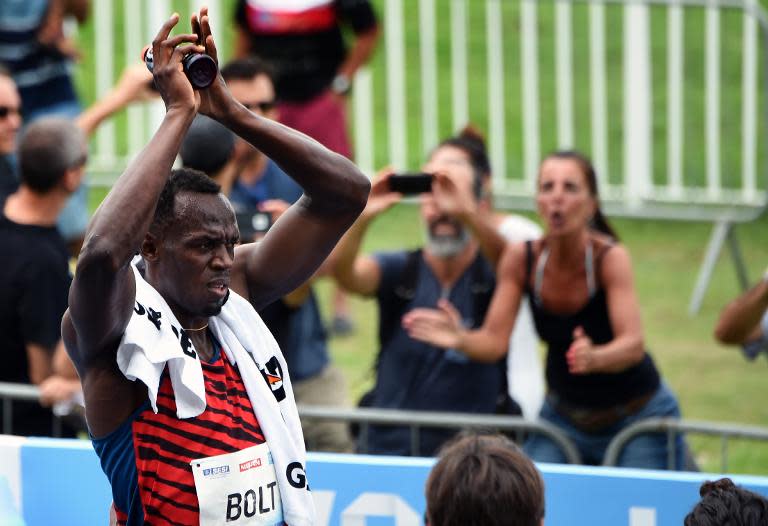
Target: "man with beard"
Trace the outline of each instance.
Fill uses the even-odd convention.
[[[383,408],[434,411],[454,411],[476,413],[495,413],[506,401],[505,364],[503,360],[493,364],[473,362],[460,353],[421,343],[409,337],[401,325],[401,318],[408,310],[429,305],[435,307],[443,300],[448,300],[457,308],[464,323],[469,327],[481,325],[495,284],[493,269],[481,255],[477,241],[458,219],[439,212],[435,196],[446,185],[451,185],[476,201],[480,199],[487,155],[473,140],[460,136],[443,141],[432,153],[424,170],[433,174],[432,191],[421,195],[421,216],[426,230],[427,244],[419,250],[360,255],[359,251],[368,227],[375,218],[401,200],[402,194],[390,191],[389,184],[391,173],[383,171],[374,183],[366,208],[337,248],[338,260],[335,271],[340,284],[355,293],[376,298],[379,306],[379,353],[376,363],[377,375],[375,387],[365,396],[362,405]],[[367,443],[359,444],[360,449],[369,453],[407,455],[412,454],[409,429],[404,427],[370,426]],[[418,455],[432,455],[456,430],[423,429],[420,434]]]
[[[305,449],[289,375],[282,353],[255,311],[287,293],[313,274],[364,206],[370,184],[367,179],[347,158],[332,152],[302,134],[254,114],[233,98],[220,74],[207,89],[194,91],[180,64],[186,54],[207,52],[215,61],[217,56],[205,7],[192,18],[193,34],[169,35],[180,19],[175,13],[163,25],[152,44],[154,82],[166,105],[166,115],[152,139],[120,176],[90,222],[69,296],[69,308],[62,323],[63,338],[82,381],[88,428],[103,470],[111,483],[116,519],[121,524],[287,524],[298,526],[314,524],[314,508],[305,471]],[[285,212],[260,243],[239,244],[239,234],[231,204],[212,180],[195,170],[171,171],[185,134],[198,111],[223,124],[280,164],[302,187],[305,195]]]

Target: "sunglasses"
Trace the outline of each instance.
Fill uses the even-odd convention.
[[[8,116],[12,114],[16,115],[20,115],[20,108],[18,107],[4,106],[0,106],[0,119],[4,119],[8,117]]]
[[[275,108],[276,103],[273,99],[272,101],[263,101],[252,103],[243,103],[243,106],[252,111],[258,109],[260,112],[265,113]]]

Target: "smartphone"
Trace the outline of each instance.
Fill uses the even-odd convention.
[[[272,221],[271,214],[266,212],[237,212],[236,217],[241,240],[244,243],[251,242],[258,235],[266,233],[272,225]]]
[[[389,177],[388,181],[390,191],[397,192],[407,195],[426,193],[430,192],[433,178],[433,174],[423,173],[405,173],[401,174],[394,174]]]

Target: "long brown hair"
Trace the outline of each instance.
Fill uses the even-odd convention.
[[[595,199],[596,205],[596,209],[589,226],[593,229],[609,236],[619,242],[619,237],[602,212],[600,205],[596,171],[590,159],[580,152],[573,150],[563,150],[551,153],[543,160],[552,159],[571,160],[579,166],[586,179],[588,188],[591,196]]]

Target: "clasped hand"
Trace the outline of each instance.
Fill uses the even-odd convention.
[[[169,34],[179,21],[179,16],[176,12],[164,23],[152,43],[154,65],[153,70],[154,81],[165,103],[168,112],[176,108],[197,111],[219,121],[233,100],[219,72],[211,87],[201,90],[194,90],[183,71],[182,60],[188,53],[207,53],[218,64],[218,55],[210,24],[207,7],[203,7],[199,13],[193,13],[191,17],[191,33],[173,36]]]

